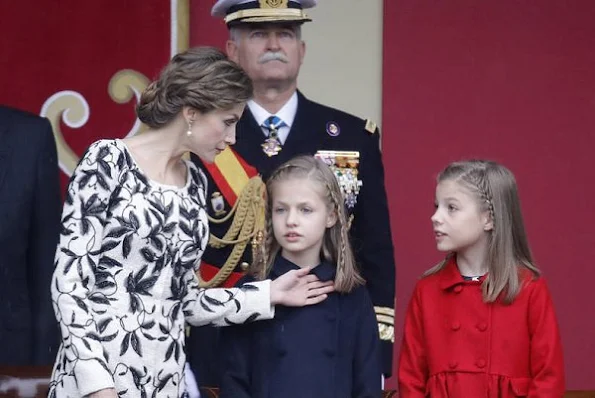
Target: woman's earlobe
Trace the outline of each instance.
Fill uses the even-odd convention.
[[[184,106],[182,110],[182,114],[186,121],[192,123],[196,120],[198,111],[196,109],[189,106]]]

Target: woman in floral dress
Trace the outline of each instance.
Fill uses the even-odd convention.
[[[148,86],[141,98],[137,110],[138,118],[150,128],[146,133],[123,140],[101,140],[91,145],[75,170],[69,185],[62,218],[63,226],[55,260],[56,265],[51,288],[53,304],[62,334],[62,342],[53,371],[49,396],[58,398],[93,397],[182,397],[185,391],[184,372],[184,330],[186,322],[195,325],[226,325],[273,318],[275,304],[299,306],[314,304],[324,300],[333,287],[312,278],[307,269],[288,274],[285,278],[248,284],[236,289],[199,289],[195,273],[209,236],[205,203],[206,180],[202,172],[182,155],[191,151],[211,163],[217,154],[235,142],[235,125],[252,93],[252,85],[246,74],[217,49],[197,48],[174,56],[157,81]]]

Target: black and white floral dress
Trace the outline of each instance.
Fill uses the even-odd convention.
[[[184,336],[185,322],[195,325],[224,325],[274,317],[270,302],[270,281],[249,284],[239,289],[199,289],[195,273],[208,239],[208,227],[205,209],[205,177],[191,162],[187,162],[188,176],[185,187],[168,186],[149,180],[138,167],[121,140],[102,140],[91,145],[76,169],[69,185],[62,220],[63,226],[56,256],[54,275],[51,288],[53,304],[62,334],[62,342],[53,371],[49,397],[81,397],[105,388],[115,388],[120,397],[179,397],[185,392],[184,373]]]

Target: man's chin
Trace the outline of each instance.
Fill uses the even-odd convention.
[[[260,74],[264,76],[268,76],[283,77],[287,78],[290,74],[290,70],[288,67],[288,65],[280,62],[270,62],[262,66],[261,72]]]
[[[276,71],[269,71],[266,73],[260,74],[257,78],[253,78],[253,82],[256,83],[260,82],[272,85],[286,86],[291,83],[296,81],[298,77],[293,77],[293,78],[284,71],[278,71],[276,74]]]

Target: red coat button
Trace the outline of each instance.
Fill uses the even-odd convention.
[[[454,369],[458,366],[458,362],[453,360],[451,360],[448,365],[450,367],[448,368]]]
[[[451,324],[451,328],[454,332],[455,331],[459,330],[461,326],[460,322],[456,321],[455,321]]]
[[[476,363],[477,367],[482,368],[484,368],[486,365],[486,361],[484,359],[480,359],[476,361]]]
[[[460,293],[462,290],[463,289],[461,285],[456,285],[458,286],[455,286],[453,290],[454,290],[455,293]]]
[[[487,323],[483,322],[482,322],[477,325],[477,329],[482,332],[487,330]]]

